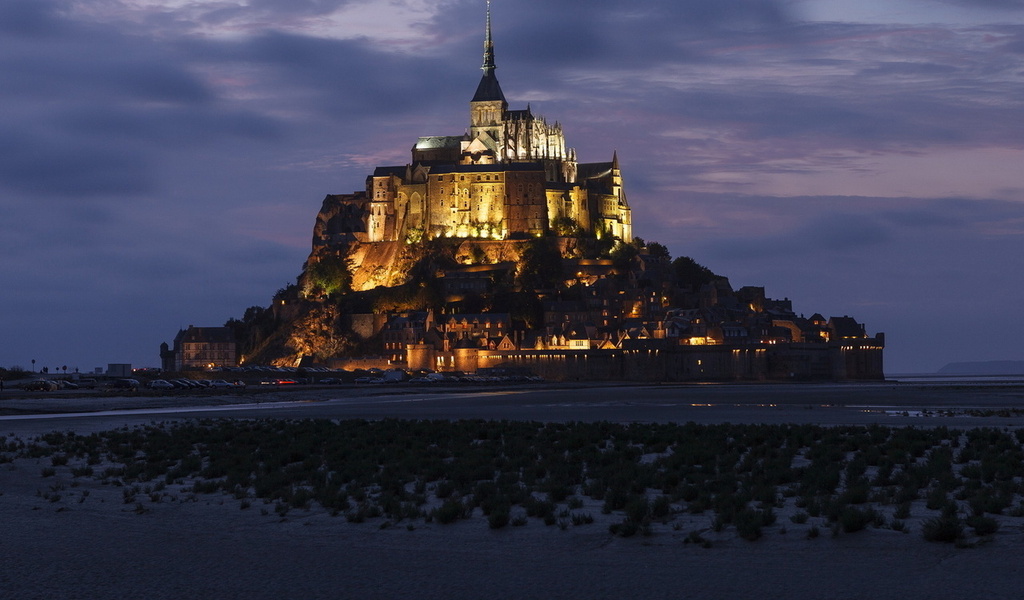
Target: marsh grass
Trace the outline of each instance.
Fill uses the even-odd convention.
[[[49,462],[40,473],[51,478],[67,470],[76,480],[89,477],[123,489],[124,504],[145,503],[152,509],[170,493],[187,493],[186,501],[206,496],[247,506],[259,498],[283,519],[290,511],[321,510],[357,523],[382,518],[391,523],[419,520],[448,524],[472,517],[477,507],[493,529],[526,525],[531,517],[562,529],[594,522],[584,506],[598,507],[614,524],[608,529],[617,535],[651,534],[668,527],[678,531],[690,515],[707,514],[716,533],[731,527],[744,539],[759,539],[777,520],[775,511],[789,503],[799,510],[788,519],[798,525],[818,518],[838,535],[876,526],[906,531],[912,502],[924,497],[925,537],[945,540],[960,525],[954,539],[963,541],[967,526],[979,537],[996,534],[1000,518],[1023,518],[1024,433],[987,428],[962,432],[944,428],[824,427],[809,425],[732,425],[497,422],[493,421],[302,421],[258,420],[160,424],[87,435],[57,432],[26,441],[8,439],[2,448],[4,459],[26,458]],[[821,534],[816,523],[808,531],[808,538]]]

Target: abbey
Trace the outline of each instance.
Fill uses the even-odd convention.
[[[337,368],[401,368],[418,371],[529,373],[553,380],[713,381],[882,379],[883,333],[871,337],[853,318],[797,315],[790,301],[769,299],[761,287],[732,288],[728,280],[686,256],[672,260],[666,247],[634,236],[617,155],[603,163],[579,163],[558,122],[550,123],[527,108],[511,111],[497,78],[488,4],[481,79],[469,103],[469,124],[462,135],[418,137],[406,165],[378,167],[366,180],[365,191],[326,195],[314,223],[311,252],[296,283],[278,291],[269,310],[249,310],[238,326],[244,361],[295,366],[314,361]]]
[[[495,73],[489,2],[484,45],[483,75],[470,104],[470,126],[464,135],[419,137],[412,149],[411,163],[403,166],[378,167],[367,179],[365,192],[327,197],[329,201],[343,205],[328,232],[336,243],[347,238],[359,242],[417,241],[441,237],[471,239],[505,240],[554,234],[567,231],[612,237],[627,243],[632,240],[630,209],[624,193],[618,159],[614,153],[610,162],[577,164],[575,149],[567,147],[561,125],[534,114],[529,106],[521,110],[510,110]]]

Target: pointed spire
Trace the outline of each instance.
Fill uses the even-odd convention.
[[[617,150],[615,150],[614,152],[613,150],[613,155],[612,168],[615,169],[619,169],[619,164],[617,154]]]
[[[493,44],[491,30],[491,13],[490,0],[487,0],[486,17],[486,29],[484,45],[484,60],[482,69],[486,75],[490,75],[496,67],[494,59]]]
[[[473,102],[484,101],[506,101],[503,93],[494,74],[496,67],[494,59],[493,43],[491,31],[491,21],[490,0],[487,0],[487,11],[486,26],[484,46],[484,60],[482,68],[484,73],[473,99]]]

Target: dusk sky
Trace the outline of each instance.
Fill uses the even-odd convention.
[[[562,125],[582,163],[620,157],[636,235],[665,244],[674,256],[688,255],[739,286],[764,286],[769,297],[792,299],[797,314],[850,315],[887,338],[886,373],[931,372],[952,361],[1024,360],[1024,171],[1024,0],[495,0],[492,6],[497,75],[513,110],[526,107]],[[159,366],[159,345],[190,324],[216,327],[254,305],[267,306],[275,290],[294,282],[309,251],[313,223],[325,194],[358,191],[374,166],[406,164],[418,135],[461,135],[469,125],[468,105],[480,76],[485,0],[0,0],[0,366],[92,368],[112,363]]]

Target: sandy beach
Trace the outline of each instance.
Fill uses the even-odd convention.
[[[808,531],[820,518],[801,524],[790,522],[795,507],[788,503],[761,538],[751,543],[730,529],[714,532],[710,515],[679,514],[672,523],[655,523],[651,536],[616,537],[607,528],[621,516],[601,514],[600,503],[585,499],[594,524],[561,528],[530,519],[527,525],[493,530],[481,514],[447,525],[422,520],[385,524],[384,518],[354,524],[316,507],[291,511],[283,519],[256,499],[246,508],[228,494],[199,494],[171,485],[154,496],[143,493],[132,504],[124,501],[124,488],[87,477],[72,477],[65,468],[44,477],[49,459],[22,457],[0,465],[0,562],[0,597],[9,598],[499,598],[1018,598],[1024,567],[1024,532],[1019,519],[1007,518],[997,533],[965,548],[922,540],[918,520],[909,519],[910,534],[883,528],[808,538]],[[297,391],[228,401],[124,398],[3,399],[0,430],[7,440],[26,440],[51,430],[87,433],[157,422],[178,422],[201,418],[475,418],[547,421],[812,423],[1015,428],[1024,423],[1016,408],[1021,388],[882,386],[653,386],[392,392],[356,390]],[[709,549],[685,540],[695,530],[711,542]],[[914,515],[923,515],[923,499],[916,501]],[[33,410],[50,414],[31,418]]]

